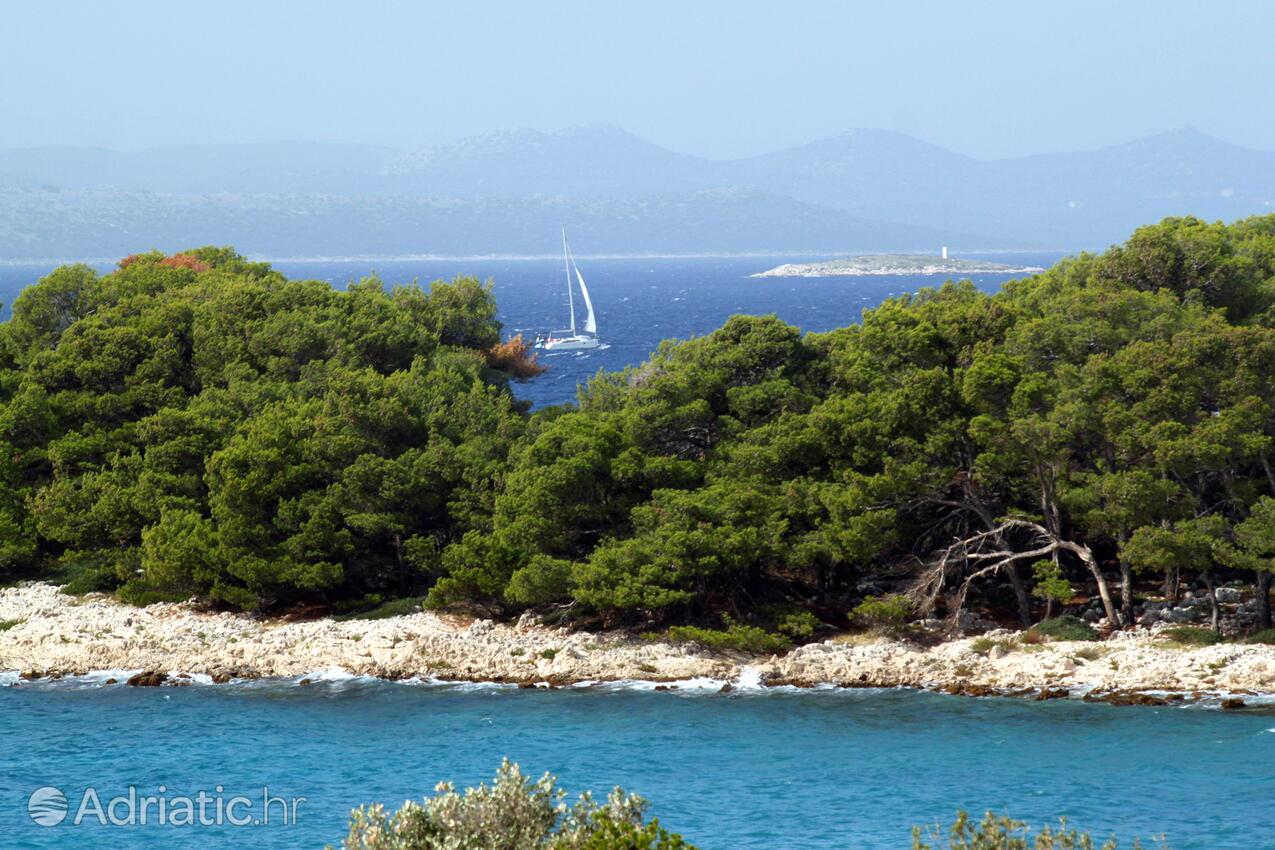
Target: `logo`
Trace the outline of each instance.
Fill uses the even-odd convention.
[[[45,786],[35,790],[30,796],[28,802],[28,812],[33,822],[40,826],[47,827],[57,826],[66,818],[68,811],[68,802],[62,791],[57,788]]]

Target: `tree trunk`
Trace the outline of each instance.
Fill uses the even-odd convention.
[[[1207,597],[1210,603],[1211,613],[1211,627],[1214,632],[1220,633],[1220,613],[1213,580],[1210,572],[1204,571],[1201,576],[1207,588]]]
[[[1272,625],[1270,599],[1271,573],[1258,569],[1256,584],[1257,624],[1259,630],[1269,629]]]
[[[1179,571],[1176,565],[1165,568],[1163,589],[1166,602],[1172,605],[1176,605],[1179,600]]]
[[[1131,627],[1134,622],[1133,577],[1131,565],[1123,556],[1119,561],[1121,580],[1121,606],[1120,610],[1122,627],[1127,628]]]
[[[1104,609],[1106,618],[1112,628],[1120,628],[1120,619],[1111,594],[1109,586],[1095,558],[1087,546],[1072,544],[1064,547],[1070,550],[1082,560],[1089,569],[1095,581]]]
[[[1032,623],[1030,598],[1025,584],[1019,572],[1016,564],[1010,563],[1006,571],[1017,600],[1020,623],[1024,629],[1030,628]]]

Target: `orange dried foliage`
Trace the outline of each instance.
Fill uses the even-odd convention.
[[[190,254],[176,254],[161,260],[160,264],[168,267],[177,268],[186,268],[198,272],[204,272],[211,269],[211,265],[204,261]]]
[[[544,373],[549,368],[538,362],[538,356],[520,334],[504,342],[498,343],[486,352],[487,362],[491,367],[507,373],[516,380],[525,381]]]

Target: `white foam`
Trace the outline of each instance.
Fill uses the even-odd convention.
[[[371,677],[361,677],[337,666],[333,666],[325,669],[312,672],[300,677],[296,677],[297,681],[308,680],[311,682],[344,682],[354,680],[360,678],[373,678]]]
[[[733,684],[734,688],[740,690],[763,690],[762,677],[761,671],[754,667],[749,666],[745,666],[741,668],[737,678]]]

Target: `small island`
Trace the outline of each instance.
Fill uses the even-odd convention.
[[[816,263],[785,264],[750,276],[755,277],[809,277],[887,275],[956,275],[1033,273],[1043,271],[1042,267],[1014,266],[980,260],[949,258],[945,256],[916,254],[875,254],[840,258]]]

